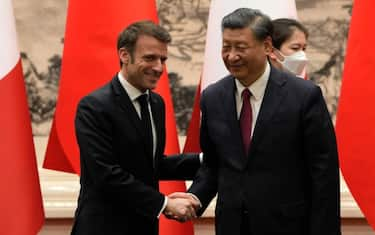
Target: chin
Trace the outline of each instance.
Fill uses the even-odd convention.
[[[243,74],[238,72],[231,71],[231,73],[234,77],[238,78],[242,78],[243,76]]]
[[[152,90],[156,88],[157,87],[157,83],[153,84],[150,84],[146,87],[148,87],[148,89]]]

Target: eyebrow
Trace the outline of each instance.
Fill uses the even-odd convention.
[[[301,46],[302,47],[307,46],[307,42],[306,44],[297,43],[293,43],[289,45],[292,46]]]
[[[168,58],[167,56],[159,55],[160,54],[156,54],[150,53],[152,54],[145,54],[141,57],[144,58],[160,58],[162,60],[167,60]]]

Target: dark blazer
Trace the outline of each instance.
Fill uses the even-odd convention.
[[[202,120],[201,125],[201,147],[205,156],[205,162],[189,190],[197,196],[203,204],[202,213],[214,196],[218,194],[216,206],[216,235],[240,235],[241,213],[248,212],[251,235],[340,235],[339,176],[338,159],[334,129],[319,87],[310,82],[271,68],[271,72],[255,127],[248,156],[245,156],[242,145],[240,127],[237,115],[235,99],[235,84],[233,76],[227,76],[203,91],[201,99]]]
[[[200,165],[198,155],[164,157],[163,153],[165,145],[165,108],[163,100],[158,94],[150,92],[150,102],[157,135],[157,147],[154,161],[149,147],[145,146],[147,142],[144,138],[141,121],[129,97],[116,76],[112,80],[112,81],[82,99],[78,106],[75,123],[76,127],[76,134],[80,150],[81,170],[80,182],[81,186],[72,234],[81,235],[101,235],[105,234],[112,235],[136,234],[143,235],[156,235],[158,231],[158,221],[157,216],[163,205],[164,197],[158,190],[158,179],[172,179],[181,180],[190,179],[194,176]]]

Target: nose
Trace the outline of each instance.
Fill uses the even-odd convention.
[[[228,52],[227,57],[228,61],[233,62],[239,59],[239,57],[238,53],[237,53],[233,50],[232,50]]]
[[[156,61],[153,67],[153,70],[159,73],[162,73],[163,71],[164,63],[160,60],[156,60]]]

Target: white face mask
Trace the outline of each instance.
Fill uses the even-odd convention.
[[[308,60],[303,50],[296,52],[291,55],[287,56],[283,55],[279,50],[279,52],[284,58],[284,60],[282,61],[278,60],[278,62],[282,64],[283,68],[289,71],[298,76],[303,76]]]

